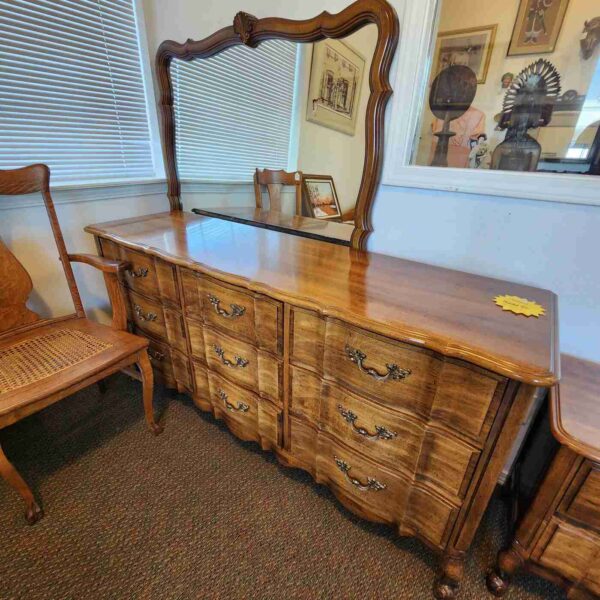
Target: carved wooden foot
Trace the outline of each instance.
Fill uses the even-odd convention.
[[[146,422],[155,436],[163,433],[164,427],[156,422],[154,415],[153,400],[154,381],[153,376],[153,372],[149,358],[145,350],[139,353],[137,364],[139,368],[142,381],[143,391],[143,398]]]
[[[34,501],[27,509],[25,517],[29,525],[33,525],[37,523],[44,515],[43,511],[39,505]]]
[[[444,557],[442,565],[442,573],[438,578],[434,586],[434,596],[439,600],[453,599],[457,597],[460,585],[464,572],[464,556],[447,556]]]
[[[513,575],[523,566],[523,560],[515,549],[512,547],[506,550],[501,551],[498,555],[497,563],[493,570],[489,573],[486,579],[488,589],[494,596],[501,597],[506,593],[510,586]]]
[[[26,514],[26,518],[29,524],[33,525],[42,518],[43,512],[36,502],[31,490],[14,467],[8,460],[0,446],[0,473],[7,483],[22,497],[25,502],[27,507]]]

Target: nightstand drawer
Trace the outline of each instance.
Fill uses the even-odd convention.
[[[593,468],[589,462],[585,461],[582,466],[566,495],[561,505],[560,511],[569,517],[578,521],[587,526],[595,529],[600,533],[600,471]]]

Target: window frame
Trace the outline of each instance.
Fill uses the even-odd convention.
[[[436,37],[438,16],[442,0],[407,0],[401,9],[402,37],[395,67],[394,93],[391,104],[390,123],[391,134],[388,139],[382,185],[474,194],[482,196],[497,196],[563,203],[600,206],[600,176],[517,172],[465,169],[414,165],[410,162],[420,123],[421,112],[430,73],[431,61]]]

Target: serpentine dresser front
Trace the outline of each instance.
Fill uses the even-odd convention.
[[[458,591],[465,556],[503,468],[541,387],[551,387],[557,380],[556,298],[551,292],[393,258],[205,216],[176,211],[87,227],[103,256],[126,259],[133,265],[124,282],[130,302],[130,321],[135,331],[148,337],[154,366],[166,385],[188,392],[198,407],[222,418],[237,437],[258,442],[264,450],[273,450],[284,465],[305,469],[319,482],[328,485],[346,507],[362,517],[396,526],[401,535],[415,536],[443,554],[442,573],[434,588],[437,598],[453,598]],[[493,298],[504,293],[534,300],[547,309],[541,318],[519,317],[496,306]]]

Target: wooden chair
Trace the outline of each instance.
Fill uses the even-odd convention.
[[[298,171],[294,172],[288,172],[281,170],[258,169],[258,167],[255,172],[254,181],[254,186],[256,203],[256,207],[262,209],[263,207],[263,195],[262,186],[266,186],[269,198],[269,211],[282,212],[281,192],[283,186],[294,186],[296,198],[295,201],[295,215],[302,215],[302,172]]]
[[[0,195],[18,195],[41,192],[75,310],[75,314],[44,320],[27,308],[26,301],[33,288],[31,277],[0,239],[0,430],[122,369],[136,364],[139,368],[143,389],[143,400],[147,423],[155,434],[162,433],[162,427],[155,422],[153,412],[153,373],[147,353],[148,340],[128,333],[125,298],[118,279],[130,265],[92,255],[67,253],[49,190],[50,171],[46,165],[38,164],[19,169],[0,171]],[[112,326],[99,325],[86,318],[70,262],[87,263],[103,272],[113,312]],[[0,474],[23,498],[27,507],[26,518],[31,525],[44,516],[31,490],[0,448]]]

